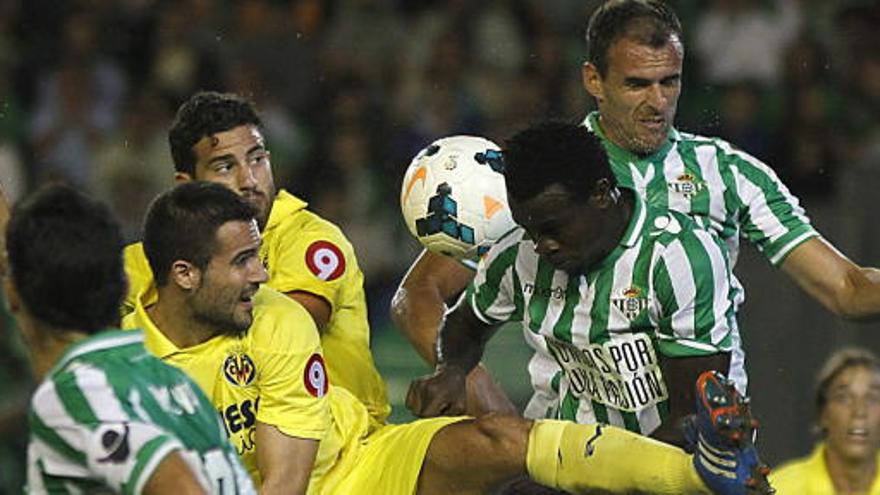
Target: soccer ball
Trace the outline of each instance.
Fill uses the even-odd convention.
[[[490,141],[481,137],[460,135],[439,139],[418,153],[411,162],[404,176],[401,191],[401,208],[407,227],[423,246],[432,251],[462,260],[474,261],[484,254],[495,241],[515,226],[508,206],[500,147]]]

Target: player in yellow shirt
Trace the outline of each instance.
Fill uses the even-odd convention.
[[[852,494],[880,495],[880,358],[865,348],[846,348],[836,352],[829,357],[818,374],[815,399],[822,438],[808,457],[787,462],[772,473],[771,480],[779,495],[819,495]]]
[[[480,418],[450,417],[426,419],[403,425],[384,425],[374,421],[363,404],[341,386],[331,386],[327,379],[317,329],[300,304],[261,284],[269,277],[258,256],[261,239],[252,206],[226,188],[206,182],[190,182],[165,193],[154,202],[145,222],[145,252],[156,277],[156,293],[143,293],[134,312],[125,317],[124,326],[144,328],[146,348],[188,373],[203,389],[222,414],[226,428],[263,495],[279,493],[343,495],[486,493],[503,482],[526,474],[541,483],[576,493],[592,492],[711,493],[703,482],[717,487],[719,479],[731,488],[716,488],[714,493],[743,494],[749,471],[757,468],[755,457],[738,443],[704,443],[704,438],[727,438],[712,421],[700,423],[700,452],[710,448],[723,463],[706,471],[707,457],[692,457],[677,448],[609,426],[579,424],[553,420],[532,421],[514,416],[489,415]],[[722,394],[726,412],[741,420],[748,417],[732,385],[711,389]]]
[[[377,421],[384,421],[390,411],[385,386],[373,362],[362,275],[352,246],[338,227],[306,209],[307,203],[283,190],[276,191],[271,170],[270,155],[261,132],[261,120],[250,103],[234,95],[202,91],[194,95],[180,107],[168,136],[178,182],[204,180],[223,184],[239,194],[256,207],[258,223],[264,237],[260,257],[270,273],[268,285],[300,302],[312,316],[321,333],[322,346],[327,357],[327,369],[331,382],[345,387],[362,401]],[[126,271],[130,281],[130,288],[123,312],[132,311],[138,296],[152,285],[153,274],[144,256],[142,244],[136,243],[125,249]]]

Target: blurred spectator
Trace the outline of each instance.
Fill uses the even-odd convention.
[[[829,68],[830,62],[823,46],[814,38],[804,34],[790,45],[786,51],[783,67],[782,109],[780,123],[780,134],[776,154],[780,169],[778,171],[788,186],[799,197],[829,198],[835,190],[839,164],[842,162],[840,149],[843,145],[839,133],[839,96],[832,86]]]
[[[764,97],[759,86],[752,82],[744,80],[727,85],[720,88],[719,118],[719,128],[716,133],[721,137],[733,143],[765,162],[770,159],[770,145],[773,136],[768,132],[766,106],[763,101]]]
[[[710,6],[700,14],[696,21],[694,44],[707,82],[714,84],[723,84],[746,80],[750,80],[766,86],[776,83],[781,76],[780,63],[784,49],[797,33],[801,20],[798,0],[774,0],[769,7],[762,0],[712,0]]]
[[[880,403],[880,362],[874,354],[863,348],[842,349],[830,356],[817,377],[815,404],[818,417],[817,425],[821,438],[810,456],[787,463],[771,473],[771,482],[779,495],[876,494],[880,493]]]
[[[96,195],[110,206],[120,221],[125,239],[130,242],[140,240],[143,217],[149,204],[156,195],[173,185],[174,169],[168,149],[166,127],[171,116],[164,106],[158,92],[146,90],[135,98],[124,111],[120,126],[97,149],[95,155],[95,179],[94,188]]]
[[[118,122],[119,108],[125,95],[127,84],[123,73],[117,65],[98,51],[99,21],[94,15],[80,13],[67,18],[63,28],[63,55],[58,65],[41,84],[30,127],[30,135],[37,161],[38,173],[43,179],[56,179],[72,183],[80,187],[88,187],[92,184],[94,149],[103,135],[110,132]]]

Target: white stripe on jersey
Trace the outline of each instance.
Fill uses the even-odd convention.
[[[721,228],[717,219],[725,219],[727,214],[724,196],[726,186],[721,176],[717,160],[717,149],[711,145],[700,145],[695,147],[695,153],[709,196],[709,219],[714,224],[713,228],[720,232]],[[739,248],[739,238],[737,232],[726,242],[729,251],[728,255],[731,268],[736,264]]]
[[[88,478],[93,476],[86,466],[78,464],[54,449],[44,442],[38,437],[31,435],[28,447],[28,468],[31,473],[28,482],[39,479],[42,484],[42,478],[37,463],[38,460],[42,462],[48,472],[54,475],[68,477]]]
[[[680,176],[684,175],[686,171],[684,163],[677,148],[673,148],[669,152],[666,157],[663,164],[663,168],[666,184],[676,184]],[[668,209],[681,212],[687,212],[691,211],[691,202],[689,196],[675,192],[667,186],[667,195]]]
[[[633,285],[633,273],[635,266],[635,261],[639,254],[643,239],[639,239],[637,245],[632,248],[625,250],[615,263],[613,269],[613,277],[610,295],[612,299],[622,296],[623,293]],[[619,310],[612,304],[608,309],[608,321],[607,326],[608,330],[615,329],[629,329],[631,322],[624,313]],[[585,347],[589,343],[585,341],[582,343],[577,343],[581,348]],[[641,287],[642,290],[647,290],[647,287]]]
[[[70,366],[69,370],[74,376],[77,385],[97,418],[102,422],[121,422],[130,421],[130,417],[123,409],[121,404],[115,394],[112,386],[109,382],[104,371],[91,365]]]
[[[710,261],[715,289],[713,294],[727,294],[729,285],[727,267],[723,254],[719,249],[712,236],[707,231],[695,231],[694,234],[704,247]],[[715,322],[710,334],[712,344],[720,344],[729,332],[726,312],[733,303],[725,297],[715,297],[713,301],[713,318]]]
[[[55,384],[52,380],[47,380],[39,387],[32,400],[32,412],[46,425],[68,444],[85,455],[84,442],[80,429],[75,421],[67,412],[57,392]],[[30,438],[36,438],[34,434]]]
[[[739,194],[748,205],[761,205],[750,210],[752,217],[751,223],[765,235],[771,243],[789,232],[779,221],[773,213],[768,204],[764,193],[760,188],[741,173],[737,165],[731,165],[731,169],[738,185]],[[761,218],[756,218],[755,215],[761,215]],[[762,228],[763,224],[767,228]]]
[[[667,269],[676,301],[693,301],[696,296],[696,289],[691,268],[688,262],[689,259],[680,240],[676,239],[666,247],[666,253],[663,257],[663,261]],[[671,322],[671,326],[675,336],[691,339],[696,339],[694,325],[694,304],[687,307],[680,307],[675,311]]]

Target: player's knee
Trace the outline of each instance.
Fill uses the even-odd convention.
[[[488,445],[492,452],[509,452],[515,459],[521,456],[524,460],[527,446],[528,437],[532,422],[516,416],[496,414],[488,414],[475,419],[474,426],[484,442]]]

